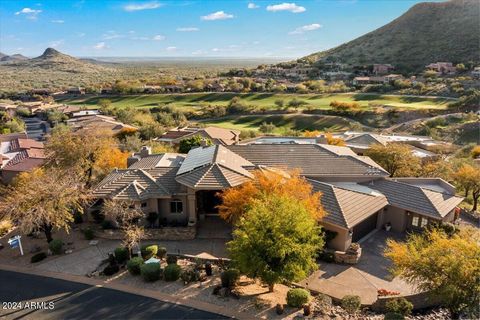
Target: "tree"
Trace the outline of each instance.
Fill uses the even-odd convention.
[[[273,133],[276,128],[276,127],[273,123],[269,123],[263,122],[259,127],[259,131],[263,133]]]
[[[467,164],[463,164],[458,170],[454,172],[453,177],[456,184],[459,188],[463,189],[465,193],[465,197],[468,197],[471,190],[473,200],[473,204],[472,211],[476,211],[478,207],[478,200],[480,197],[480,168]]]
[[[317,250],[323,246],[323,242],[320,236],[321,231],[305,204],[293,197],[284,195],[272,194],[264,194],[258,199],[254,200],[252,204],[243,217],[239,220],[233,233],[233,240],[228,243],[228,249],[235,266],[243,273],[252,278],[257,277],[269,286],[269,291],[273,292],[275,284],[284,281],[297,281],[305,277],[313,270],[317,268],[315,257]]]
[[[274,100],[276,101],[274,102],[277,107],[279,108],[283,108],[285,104],[283,99],[276,99],[278,100]]]
[[[222,202],[218,207],[220,216],[224,219],[231,222],[236,222],[249,208],[253,202],[265,195],[269,195],[288,196],[293,197],[303,203],[312,217],[317,220],[321,219],[325,214],[320,201],[321,193],[317,192],[313,192],[312,187],[297,171],[286,172],[280,171],[262,171],[258,170],[253,172],[253,179],[239,186],[233,188],[229,188],[219,195],[221,198]]]
[[[366,156],[368,156],[390,173],[390,177],[416,176],[420,169],[420,161],[418,157],[414,156],[409,146],[397,143],[392,143],[385,146],[380,144],[375,144],[366,151]]]
[[[179,144],[179,153],[188,153],[192,148],[204,145],[205,146],[210,146],[213,144],[211,140],[203,137],[199,135],[195,135],[191,137],[186,139],[181,140]]]
[[[99,106],[103,109],[107,109],[111,106],[112,102],[111,100],[107,99],[100,99],[98,103]]]
[[[330,133],[326,133],[325,135],[327,142],[328,145],[342,146],[346,146],[346,144],[344,140],[340,138],[336,138]]]
[[[296,98],[293,98],[292,100],[288,102],[288,106],[291,107],[292,107],[296,110],[300,107],[307,104],[305,101],[300,100]]]
[[[121,154],[116,146],[118,143],[114,138],[98,131],[88,131],[80,133],[75,133],[65,126],[58,126],[52,131],[52,135],[45,145],[47,156],[47,166],[56,167],[75,172],[84,180],[87,186],[91,186],[95,180],[100,179],[105,172],[112,170],[116,167],[125,167],[119,165],[118,156],[124,157],[126,154]],[[106,166],[110,161],[104,161],[109,157],[115,157],[111,162],[114,166],[110,167]]]
[[[449,236],[437,229],[433,229],[423,234],[412,234],[406,242],[397,242],[393,240],[388,240],[385,255],[392,260],[394,274],[399,275],[407,281],[422,290],[430,292],[433,296],[441,298],[444,305],[450,309],[453,315],[457,317],[460,313],[465,312],[475,319],[479,316],[480,288],[480,240],[478,232],[472,228],[461,229],[459,233]]]
[[[29,173],[23,173],[18,176],[13,185],[7,187],[4,197],[0,202],[0,220],[7,219],[17,222],[21,231],[27,234],[39,229],[44,232],[48,242],[52,241],[52,231],[55,229],[62,229],[68,232],[70,228],[70,224],[73,220],[73,211],[83,212],[83,206],[89,198],[88,191],[82,187],[82,183],[78,179],[76,175],[70,171],[52,168],[48,169],[44,169],[38,168]]]
[[[122,230],[124,234],[124,240],[123,242],[128,251],[130,257],[132,247],[140,241],[144,236],[144,231],[143,227],[138,225],[139,219],[144,216],[143,212],[139,209],[136,208],[134,202],[111,200],[110,199],[105,201],[102,208],[102,212],[106,218],[110,220]]]

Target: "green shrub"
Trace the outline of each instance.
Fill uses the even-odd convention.
[[[165,267],[164,272],[164,280],[167,281],[175,281],[179,279],[180,277],[181,271],[182,271],[180,266],[176,264],[169,264]]]
[[[388,313],[397,313],[406,316],[410,314],[413,308],[413,304],[409,301],[402,297],[398,298],[397,298],[387,301],[385,308]]]
[[[332,263],[336,261],[335,260],[334,253],[333,252],[323,251],[319,254],[318,258],[323,261],[328,263]]]
[[[173,264],[177,264],[178,259],[177,256],[172,255],[168,255],[166,261],[168,265]]]
[[[128,260],[128,249],[123,247],[119,247],[115,249],[114,254],[115,258],[118,263],[122,263]]]
[[[389,312],[384,315],[384,320],[404,320],[405,318],[402,314],[398,313]]]
[[[62,253],[63,241],[59,239],[53,239],[49,244],[49,248],[53,255],[54,254],[60,254]]]
[[[76,211],[73,216],[74,220],[75,225],[76,224],[79,224],[83,222],[83,217],[81,213],[77,211]]]
[[[141,247],[141,253],[142,257],[146,260],[150,259],[152,257],[157,255],[158,247],[157,245],[145,245]]]
[[[87,228],[83,231],[84,236],[86,240],[92,240],[94,238],[95,234],[93,229],[89,227]]]
[[[140,257],[134,257],[128,261],[127,264],[127,268],[131,275],[139,275],[141,271],[141,267],[144,263],[144,260]]]
[[[140,266],[140,273],[142,277],[145,281],[150,282],[156,281],[160,279],[161,271],[160,264],[156,263],[147,263],[149,264],[144,264]]]
[[[31,257],[31,263],[35,263],[39,262],[43,260],[47,257],[47,254],[45,252],[41,252],[36,254]]]
[[[240,277],[240,273],[239,270],[231,268],[221,273],[221,279],[222,287],[230,288],[234,287],[236,283]]]
[[[341,303],[342,308],[346,310],[346,311],[350,313],[354,313],[358,311],[360,309],[361,305],[361,301],[359,296],[355,295],[347,295],[342,298]]]
[[[158,248],[157,253],[157,257],[161,259],[165,258],[167,255],[167,249],[165,247],[157,246]]]
[[[109,229],[114,229],[114,227],[113,223],[109,220],[103,220],[101,223],[102,229],[106,230]]]
[[[310,294],[307,290],[299,288],[294,288],[296,289],[290,289],[287,293],[287,303],[290,307],[299,308],[301,307],[308,302],[310,298]]]

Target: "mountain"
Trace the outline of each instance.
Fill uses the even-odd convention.
[[[0,55],[0,61],[4,62],[13,61],[22,61],[30,59],[20,54],[14,54],[9,56],[7,55]]]
[[[47,48],[40,56],[30,59],[22,61],[16,61],[8,64],[8,66],[20,67],[21,68],[41,68],[55,71],[79,73],[96,73],[106,70],[103,66],[78,59],[69,55],[62,53],[55,49],[51,48]]]
[[[315,53],[301,59],[312,62],[321,61],[326,62],[330,61],[358,65],[381,63],[391,64],[401,70],[410,71],[419,70],[431,62],[446,61],[455,62],[480,61],[479,49],[480,39],[480,0],[452,0],[445,2],[428,2],[416,4],[401,16],[384,26],[349,42],[329,50]]]
[[[5,53],[0,52],[0,60],[5,57],[9,55],[3,54]]]

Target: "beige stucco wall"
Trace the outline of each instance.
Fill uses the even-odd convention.
[[[327,247],[336,250],[340,251],[344,251],[350,246],[351,242],[351,238],[348,233],[348,230],[331,224],[325,223],[321,223],[321,224],[324,228],[328,230],[337,232],[337,236],[327,244]]]
[[[442,220],[444,222],[453,222],[455,217],[455,210],[453,210],[447,214]]]
[[[392,230],[396,232],[401,232],[405,231],[407,224],[407,217],[406,212],[404,209],[396,208],[398,207],[387,206],[384,211],[383,216],[383,220],[381,224],[383,226],[385,223],[390,222],[392,226]]]

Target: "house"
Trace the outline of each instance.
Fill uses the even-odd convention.
[[[387,83],[392,84],[397,80],[402,80],[403,78],[403,76],[399,74],[389,74],[384,77],[384,83]]]
[[[386,82],[386,78],[383,76],[376,76],[368,77],[362,76],[360,77],[356,77],[352,80],[352,84],[356,86],[362,86],[372,84],[385,84]]]
[[[230,145],[239,142],[240,131],[236,130],[213,127],[198,128],[192,127],[187,127],[185,128],[178,128],[170,130],[157,139],[159,141],[168,143],[172,145],[178,145],[182,140],[190,138],[194,136],[200,136],[205,139],[209,139],[213,144]]]
[[[67,120],[66,123],[71,127],[74,132],[90,131],[91,130],[102,131],[108,134],[114,135],[118,133],[124,129],[137,129],[136,127],[129,125],[123,123],[118,121],[113,117],[97,114],[82,115]]]
[[[396,69],[390,64],[373,64],[373,74],[378,75],[382,75],[386,74],[392,70]]]
[[[475,67],[474,70],[471,71],[471,73],[472,77],[476,79],[480,79],[480,67]]]
[[[66,90],[67,94],[74,95],[84,95],[86,93],[85,88],[79,87],[74,87]]]
[[[0,159],[1,157],[0,170],[1,174],[0,176],[2,184],[9,184],[19,173],[31,171],[33,169],[42,165],[45,161],[46,157],[44,151],[44,147],[43,143],[31,139],[15,137],[14,135],[11,135],[11,139],[4,139],[0,140]]]
[[[217,193],[251,180],[253,170],[275,170],[298,169],[311,185],[314,190],[322,193],[321,202],[327,214],[319,223],[337,235],[328,244],[332,249],[344,251],[354,242],[387,225],[395,232],[421,229],[432,222],[453,221],[455,209],[464,198],[455,196],[455,188],[441,179],[404,178],[389,179],[389,173],[369,158],[357,155],[350,148],[315,144],[252,144],[227,146],[219,145],[194,148],[187,154],[168,153],[151,155],[150,149],[145,147],[128,159],[128,169],[115,170],[96,186],[94,193],[98,207],[106,199],[131,201],[147,215],[152,212],[159,216],[155,225],[173,225],[177,227],[202,228],[197,222],[218,216],[217,206],[219,202]]]
[[[425,67],[426,69],[435,71],[441,74],[454,74],[456,71],[456,67],[450,62],[435,62],[437,63],[432,63],[428,65]]]

